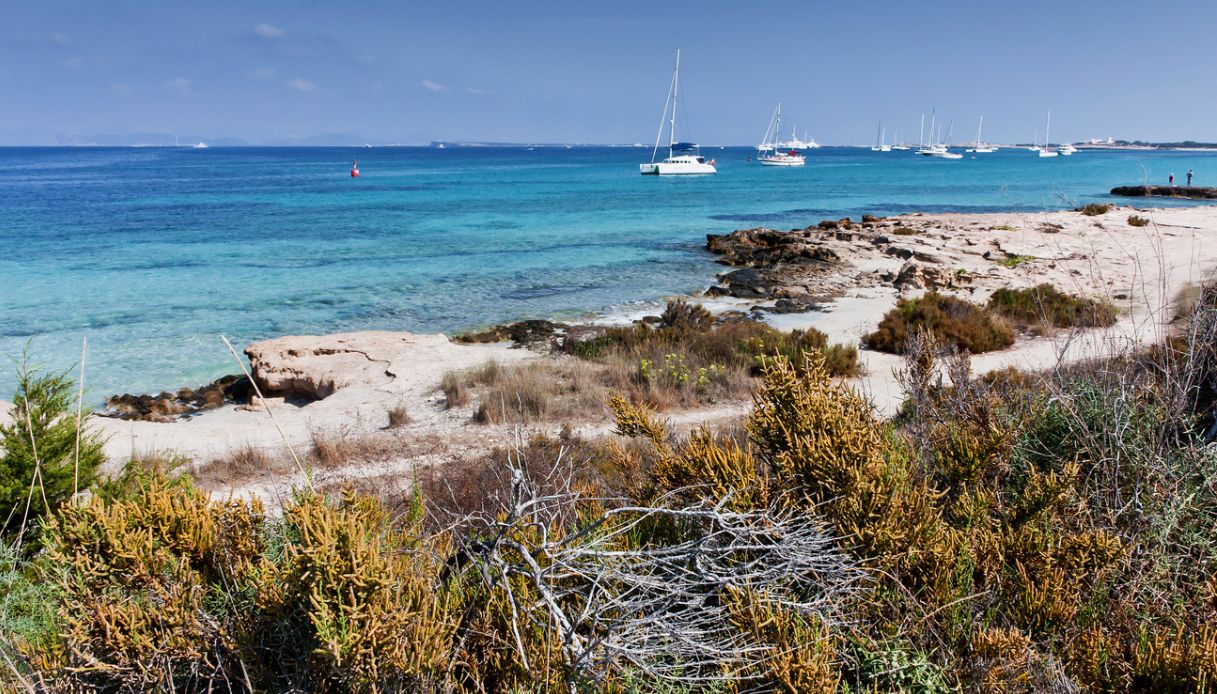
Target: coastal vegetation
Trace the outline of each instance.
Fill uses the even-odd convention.
[[[1049,284],[1041,284],[1034,287],[1025,289],[1000,288],[992,294],[987,304],[988,308],[1023,327],[1045,324],[1057,328],[1081,328],[1108,327],[1116,323],[1118,310],[1108,301],[1085,298],[1063,292]]]
[[[973,378],[967,353],[920,330],[905,341],[905,405],[896,419],[881,421],[860,394],[830,376],[819,354],[761,356],[753,409],[741,427],[677,435],[643,403],[612,396],[617,436],[601,440],[539,435],[487,456],[460,459],[423,474],[397,499],[303,488],[272,515],[256,500],[211,500],[180,468],[144,460],[74,501],[62,499],[29,529],[41,538],[37,552],[0,554],[0,651],[6,683],[25,690],[596,691],[1205,691],[1217,676],[1217,461],[1211,445],[1217,421],[1217,291],[1205,290],[1174,338],[1153,349],[1038,374],[1009,370],[991,378]]]
[[[1150,225],[1150,219],[1136,215],[1131,215],[1127,218],[1127,222],[1130,226],[1137,227],[1144,227]]]
[[[77,412],[77,394],[72,381],[65,373],[41,372],[32,367],[27,354],[18,365],[17,386],[13,401],[15,415],[10,423],[0,427],[0,512],[4,515],[3,536],[21,535],[26,528],[40,526],[39,520],[51,509],[61,505],[79,490],[89,487],[96,479],[97,471],[104,459],[101,439],[83,427]]]
[[[659,411],[725,401],[744,400],[750,396],[763,359],[780,355],[793,359],[808,351],[822,356],[824,367],[832,376],[849,377],[861,372],[856,347],[829,343],[826,334],[814,329],[783,332],[749,319],[720,321],[702,306],[679,300],[670,302],[657,320],[624,327],[610,327],[581,339],[566,338],[560,350],[568,356],[563,360],[507,366],[491,362],[477,369],[445,374],[441,388],[450,407],[467,405],[476,394],[475,421],[482,423],[523,423],[572,417],[597,418],[605,413],[604,402],[611,393],[619,393]]]
[[[1113,206],[1109,204],[1090,203],[1078,209],[1083,215],[1090,216],[1100,216],[1112,210]]]
[[[931,291],[920,297],[901,299],[883,318],[875,330],[863,337],[863,345],[869,349],[902,355],[908,349],[910,341],[921,332],[926,332],[939,341],[974,354],[1006,348],[1014,343],[1014,332],[1005,319],[989,308],[961,299]]]

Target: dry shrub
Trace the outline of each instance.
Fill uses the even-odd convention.
[[[750,395],[761,357],[781,354],[798,359],[804,351],[822,353],[827,369],[835,376],[846,377],[859,375],[860,367],[856,348],[851,345],[829,345],[826,335],[816,329],[800,330],[784,333],[761,323],[750,321],[712,322],[710,315],[700,306],[671,302],[656,328],[643,324],[620,328],[610,328],[598,337],[566,344],[565,351],[579,358],[605,365],[611,375],[605,382],[610,389],[660,410],[679,406],[687,407],[724,400],[740,400]]]
[[[1081,328],[1108,327],[1116,323],[1118,310],[1108,301],[1085,298],[1063,292],[1048,284],[1041,284],[1032,288],[1024,289],[1001,288],[995,291],[988,301],[988,308],[1022,325],[1033,325],[1044,321],[1055,328]]]
[[[927,331],[942,342],[960,347],[971,353],[981,353],[1010,347],[1014,341],[1013,329],[999,316],[982,306],[935,292],[929,292],[922,297],[901,300],[882,319],[876,330],[862,338],[866,348],[891,353],[903,353],[911,336],[920,330]]]
[[[935,504],[939,495],[913,467],[911,459],[875,418],[869,403],[853,389],[833,382],[814,359],[798,366],[780,357],[764,365],[764,386],[757,392],[748,430],[761,458],[769,467],[781,485],[831,519],[839,532],[860,548],[860,554],[915,584],[933,580],[936,568],[949,559],[955,545],[949,529],[941,522]]]
[[[311,447],[309,456],[314,464],[321,468],[338,468],[357,463],[385,460],[400,456],[403,452],[403,442],[395,436],[387,433],[329,433],[313,430],[311,434]]]
[[[1150,219],[1136,215],[1130,215],[1127,219],[1127,223],[1133,227],[1143,227],[1147,226],[1151,223]]]
[[[1111,204],[1100,204],[1092,203],[1084,206],[1078,210],[1085,216],[1097,216],[1105,214],[1113,209]]]
[[[281,474],[295,468],[288,453],[247,444],[230,451],[226,454],[209,462],[193,472],[194,479],[201,485],[208,488],[227,486],[270,475]]]
[[[898,236],[911,236],[916,235],[917,231],[911,227],[900,226],[893,229],[891,233]]]
[[[261,549],[262,508],[240,502],[212,503],[202,492],[154,477],[139,486],[129,498],[108,501],[96,496],[81,507],[63,506],[47,528],[48,563],[63,568],[49,576],[60,588],[64,625],[58,646],[28,655],[33,666],[67,688],[169,690],[191,681],[195,676],[239,682],[236,634],[215,620],[210,610],[214,584],[225,584],[237,595],[252,583]]]
[[[387,428],[391,429],[402,428],[413,422],[413,420],[405,404],[401,403],[389,410],[387,414]]]
[[[285,544],[282,562],[264,568],[257,585],[261,612],[276,619],[260,639],[290,671],[307,671],[306,681],[318,689],[415,688],[434,686],[443,680],[459,619],[449,610],[450,592],[434,588],[442,565],[443,539],[436,545],[417,535],[418,522],[393,520],[374,499],[349,496],[336,504],[318,495],[306,495],[284,509],[284,526],[295,541]]]
[[[730,615],[734,626],[750,635],[762,647],[757,649],[755,664],[751,672],[735,673],[751,687],[794,694],[830,694],[837,691],[841,678],[835,650],[835,637],[829,628],[814,618],[778,606],[771,600],[759,600],[752,591],[740,590],[729,593]]]
[[[445,407],[449,409],[466,406],[470,399],[464,376],[458,371],[448,371],[443,374],[440,387],[445,396]]]
[[[1160,632],[1144,634],[1137,645],[1133,659],[1132,688],[1138,691],[1169,692],[1197,692],[1210,690],[1217,681],[1217,628],[1207,625],[1195,630],[1185,630],[1181,628],[1171,633]]]
[[[660,325],[681,332],[705,332],[711,329],[715,321],[714,316],[704,307],[698,304],[691,304],[683,298],[668,302],[660,317]]]

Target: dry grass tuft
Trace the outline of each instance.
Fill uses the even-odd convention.
[[[394,429],[403,427],[409,424],[413,421],[405,404],[403,403],[394,407],[388,411],[388,421],[387,428]]]
[[[1130,226],[1137,227],[1143,227],[1147,226],[1151,223],[1150,219],[1136,215],[1131,215],[1127,218],[1127,222]]]
[[[248,444],[231,451],[222,457],[214,459],[197,470],[192,475],[199,484],[206,488],[220,488],[270,475],[281,474],[294,469],[294,465],[289,455]]]
[[[1078,210],[1085,216],[1099,216],[1110,212],[1113,206],[1109,204],[1098,204],[1092,203],[1084,206]]]

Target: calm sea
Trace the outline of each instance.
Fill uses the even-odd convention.
[[[91,398],[196,385],[235,369],[218,336],[222,332],[237,344],[285,334],[377,329],[456,331],[522,317],[579,316],[702,289],[720,268],[702,248],[705,235],[749,226],[800,227],[826,218],[921,211],[1045,210],[1102,200],[1111,187],[1197,171],[1197,185],[1217,185],[1217,155],[1186,153],[1081,152],[1073,157],[1042,160],[1025,151],[1007,151],[959,161],[933,160],[906,153],[830,147],[812,153],[805,169],[773,169],[746,162],[749,148],[706,149],[720,163],[717,177],[655,179],[638,175],[637,163],[650,158],[649,148],[522,148],[45,148],[0,148],[0,354],[18,356],[28,344],[36,362],[58,369],[75,366],[83,336],[89,339],[88,379]],[[0,365],[0,399],[11,396],[14,380],[12,366]],[[355,156],[363,176],[348,177]]]

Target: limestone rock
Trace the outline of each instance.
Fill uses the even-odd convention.
[[[410,347],[413,336],[407,333],[397,333],[369,331],[365,332],[318,336],[289,336],[251,344],[244,351],[249,358],[253,377],[265,396],[308,401],[322,400],[347,385],[386,383],[394,378],[388,367],[392,360]]]

